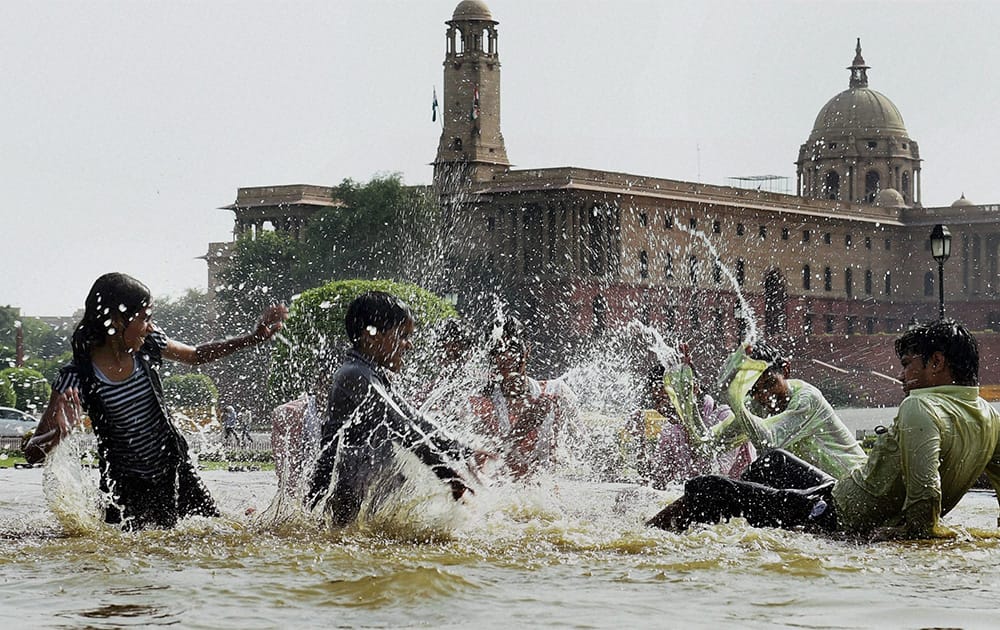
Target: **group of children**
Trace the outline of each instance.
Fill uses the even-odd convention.
[[[955,322],[937,322],[909,330],[896,342],[906,397],[893,426],[881,436],[868,457],[819,391],[804,381],[789,378],[789,361],[762,344],[738,349],[728,360],[718,383],[726,389],[727,405],[701,395],[685,347],[680,365],[666,370],[657,363],[649,368],[641,408],[628,423],[640,447],[640,468],[655,485],[686,479],[684,495],[650,520],[649,525],[682,531],[693,522],[744,516],[752,525],[789,527],[812,526],[828,531],[868,532],[888,527],[893,535],[924,536],[939,533],[938,521],[985,470],[995,488],[1000,486],[1000,414],[978,396],[978,348],[968,330]],[[530,347],[513,319],[496,327],[487,342],[489,370],[481,388],[445,406],[440,399],[424,406],[451,414],[468,414],[467,423],[480,438],[476,447],[451,435],[397,390],[393,375],[404,368],[416,323],[411,309],[395,295],[374,291],[360,295],[348,307],[345,324],[352,349],[320,393],[325,402],[308,395],[274,412],[277,469],[305,476],[303,503],[341,526],[353,521],[365,505],[375,505],[405,480],[398,451],[408,452],[437,478],[455,501],[475,492],[483,465],[493,461],[515,479],[525,479],[552,463],[561,431],[577,412],[575,395],[562,380],[538,381],[526,375]],[[157,372],[163,357],[197,366],[268,339],[281,328],[288,310],[279,304],[266,309],[253,333],[193,347],[170,339],[152,324],[152,299],[146,286],[123,274],[107,274],[98,279],[88,296],[84,316],[73,337],[73,361],[62,369],[37,432],[24,449],[29,462],[39,462],[76,425],[83,410],[90,416],[97,439],[102,489],[109,498],[104,520],[127,528],[170,527],[187,515],[217,516],[218,510],[193,467],[184,438],[171,422]],[[448,335],[452,365],[462,362],[462,335]]]

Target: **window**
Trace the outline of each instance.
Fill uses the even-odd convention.
[[[873,149],[877,148],[877,142],[875,141],[868,141],[866,146],[870,149]]]
[[[698,261],[696,256],[690,255],[688,258],[688,264],[689,280],[691,284],[696,284],[697,280],[698,270]]]
[[[741,288],[744,284],[745,280],[745,261],[742,259],[737,259],[735,267],[736,267],[736,277],[737,283]]]
[[[720,221],[716,220],[714,221],[713,222],[713,233],[716,234],[720,234],[721,232],[721,225]]]
[[[668,214],[665,218],[665,229],[670,230],[674,229],[674,220],[673,216]]]
[[[765,225],[761,225],[760,224],[758,234],[759,232],[759,238],[763,240],[764,239],[766,238],[767,234],[767,228]]]
[[[870,237],[865,237],[865,241],[864,241],[866,249],[871,250],[872,248],[872,242]]]
[[[803,266],[802,273],[802,288],[805,290],[810,290],[811,286],[811,269],[809,264]]]
[[[738,223],[736,228],[736,232],[738,236],[740,236],[744,235],[745,231],[744,225],[742,223]]]
[[[849,248],[852,246],[853,242],[852,235],[850,234],[846,234],[845,237],[845,247]]]
[[[834,333],[835,329],[835,322],[834,315],[828,313],[825,317],[825,331],[828,335]]]
[[[832,236],[830,232],[826,232],[823,237],[824,243],[828,245],[832,244]]]
[[[721,283],[722,279],[722,268],[721,263],[718,258],[713,261],[713,269],[712,274],[713,280],[716,284]]]
[[[884,249],[888,251],[889,250],[891,250],[891,240],[887,237],[884,242]]]
[[[810,230],[803,230],[802,237],[802,241],[803,243],[810,242],[810,239],[811,235]]]
[[[689,221],[689,227],[692,231],[697,229],[697,219],[695,218],[690,218]]]
[[[673,278],[673,273],[672,254],[668,252],[666,255],[666,260],[665,264],[664,273],[666,278]]]
[[[838,145],[836,142],[830,142],[828,145],[830,149],[836,149]]]
[[[873,203],[880,189],[880,175],[878,171],[867,171],[865,178],[865,200],[869,203]]]
[[[824,272],[824,291],[832,291],[832,271],[830,267],[825,267]]]
[[[782,228],[781,235],[781,239],[784,240],[789,240],[789,234],[790,236],[789,229],[787,228]]]
[[[886,271],[884,278],[884,295],[888,296],[892,295],[892,289],[891,272]]]
[[[640,212],[638,216],[640,227],[648,227],[648,217],[646,212]]]
[[[643,279],[647,279],[649,275],[648,255],[646,250],[641,250],[639,254],[640,277]]]
[[[924,296],[934,296],[934,272],[927,272],[924,276]]]
[[[822,197],[826,199],[835,200],[839,198],[840,188],[840,175],[835,171],[831,171],[827,173],[823,184]]]
[[[810,313],[805,313],[803,321],[803,334],[810,337],[813,331],[814,321],[814,316]]]
[[[853,270],[850,268],[846,268],[844,273],[845,289],[846,295],[851,298],[853,294]]]
[[[846,324],[846,334],[851,335],[855,334],[856,322],[857,318],[854,316],[848,316],[845,318]]]
[[[875,334],[876,324],[876,319],[870,317],[866,318],[865,329],[867,335],[871,335]]]
[[[873,287],[873,272],[869,269],[865,271],[864,284],[864,291],[866,295],[872,295]]]
[[[493,217],[488,217],[487,220],[487,227],[486,225],[487,232],[493,232],[495,228],[495,218]]]

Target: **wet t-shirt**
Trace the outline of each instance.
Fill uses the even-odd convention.
[[[95,392],[105,411],[98,417],[91,417],[101,463],[115,473],[145,477],[152,477],[163,473],[167,466],[177,463],[177,452],[175,437],[157,400],[146,363],[135,358],[133,372],[126,380],[116,382],[109,379],[94,366]],[[62,368],[52,388],[63,393],[68,389],[81,387],[80,373],[74,362]],[[157,329],[148,336],[139,352],[158,361],[162,350],[167,345],[167,337]]]
[[[951,385],[912,390],[900,406],[891,428],[878,437],[865,465],[838,482],[833,490],[839,525],[847,531],[864,532],[882,526],[904,525],[911,534],[919,536],[932,535],[940,516],[952,509],[983,473],[987,474],[994,488],[1000,488],[1000,413],[979,396],[979,387]]]

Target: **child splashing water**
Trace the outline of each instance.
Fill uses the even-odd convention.
[[[82,410],[89,415],[96,436],[100,470],[100,489],[109,499],[104,516],[106,523],[119,524],[126,530],[173,527],[179,519],[190,515],[219,516],[218,508],[194,469],[185,439],[172,421],[165,402],[158,370],[164,358],[192,365],[208,363],[268,339],[281,328],[288,311],[282,304],[265,309],[254,333],[192,347],[169,338],[152,323],[153,303],[149,289],[139,281],[122,273],[107,273],[96,280],[85,302],[85,313],[72,338],[73,361],[61,369],[35,436],[25,446],[25,456],[30,463],[41,462],[79,422]]]
[[[373,290],[358,297],[349,305],[345,319],[347,333],[353,345],[345,361],[333,375],[328,402],[328,413],[323,425],[321,452],[312,473],[308,501],[311,507],[322,509],[333,525],[344,526],[356,520],[366,505],[375,508],[407,480],[396,464],[396,448],[409,451],[441,481],[447,484],[454,501],[471,491],[472,470],[466,463],[477,453],[443,433],[440,427],[425,417],[393,388],[389,374],[402,370],[404,356],[411,348],[411,339],[415,326],[413,315],[408,305],[394,295]]]

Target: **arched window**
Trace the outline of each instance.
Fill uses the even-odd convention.
[[[892,285],[891,272],[887,271],[884,277],[884,295],[888,296],[892,295]]]
[[[924,296],[934,296],[934,273],[929,271],[924,276]]]
[[[865,198],[868,203],[873,203],[880,189],[880,175],[878,171],[873,170],[867,172],[865,178]]]
[[[850,268],[846,268],[844,273],[845,289],[846,295],[850,298],[853,294],[853,270]]]
[[[825,176],[822,194],[823,198],[835,200],[840,198],[840,175],[835,171],[830,171]]]
[[[873,272],[869,269],[865,271],[864,286],[864,291],[866,295],[872,295],[873,287]]]

